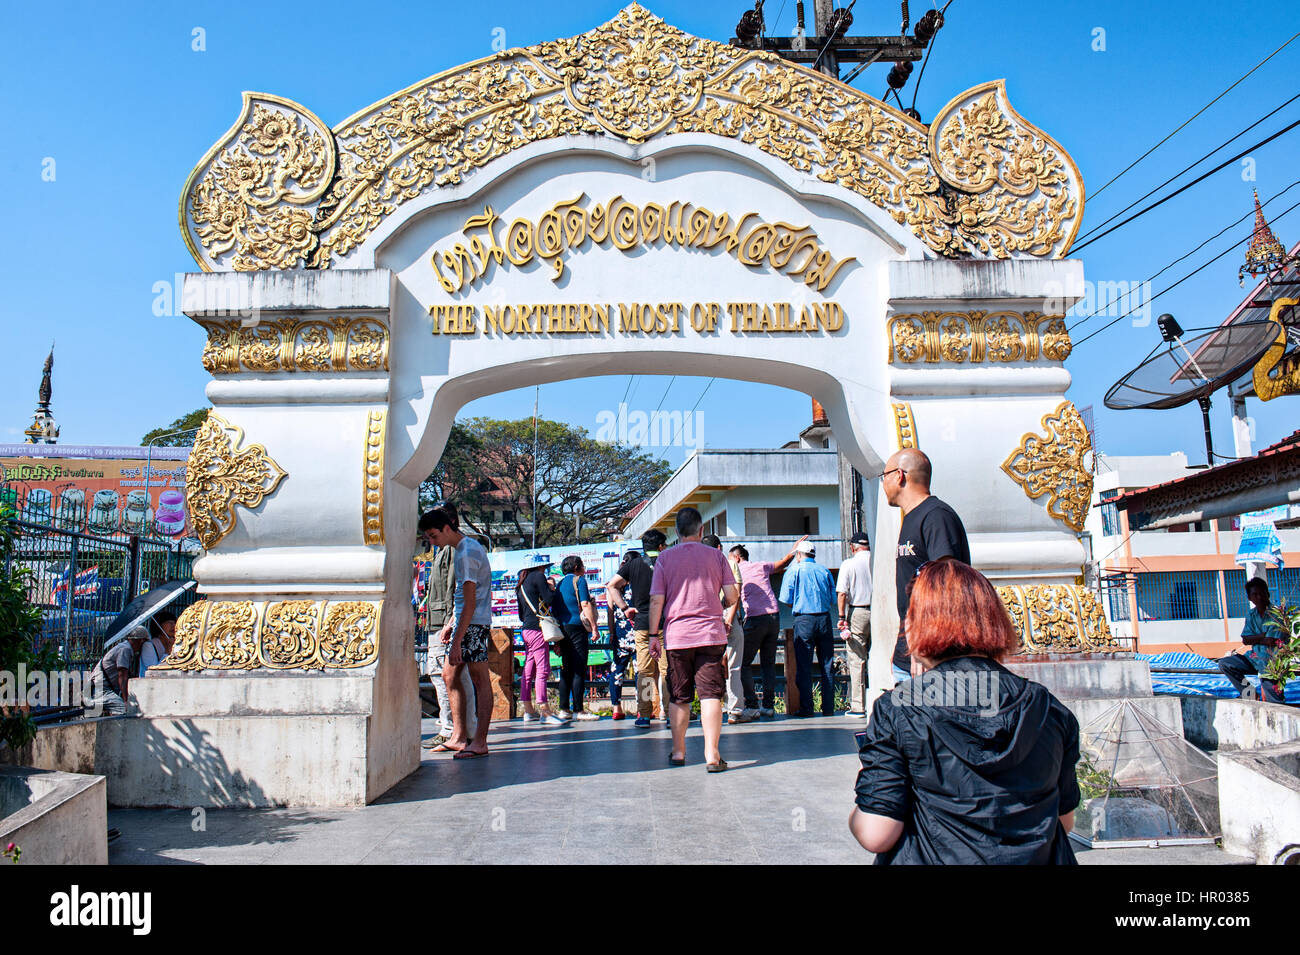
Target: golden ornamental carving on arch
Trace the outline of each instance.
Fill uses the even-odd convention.
[[[172,652],[155,666],[156,669],[167,670],[190,671],[202,669],[202,663],[199,656],[199,642],[205,630],[207,614],[210,606],[208,600],[198,600],[183,611],[177,621]]]
[[[1019,445],[1002,464],[1002,470],[1025,491],[1031,500],[1048,495],[1047,509],[1049,514],[1064,523],[1077,533],[1082,533],[1090,505],[1093,485],[1092,473],[1085,460],[1092,451],[1091,440],[1082,418],[1072,402],[1066,401],[1042,418],[1043,435],[1028,433],[1023,436]]]
[[[384,477],[387,413],[385,409],[369,411],[367,418],[363,458],[363,539],[366,545],[377,546],[384,544]]]
[[[243,327],[240,320],[209,320],[202,323],[208,333],[202,359],[203,367],[214,376],[247,372],[263,374],[303,372],[326,373],[357,372],[381,372],[389,370],[390,333],[384,322],[377,318],[336,318],[297,320],[288,318],[261,322],[257,326]]]
[[[504,52],[433,76],[357,113],[331,130],[305,107],[268,94],[246,93],[239,120],[196,166],[182,194],[180,218],[187,245],[204,270],[328,268],[354,250],[403,203],[464,178],[523,146],[575,134],[611,135],[634,145],[680,133],[707,133],[747,143],[806,175],[844,187],[883,210],[940,255],[955,257],[1064,256],[1078,229],[1083,210],[1083,183],[1075,165],[1059,144],[1013,111],[1001,80],[984,84],[955,97],[927,127],[862,92],[765,51],[746,50],[688,35],[633,3],[611,21],[585,34]]]
[[[379,626],[382,604],[369,601],[321,601],[305,599],[263,601],[197,601],[183,612],[177,624],[176,641],[172,653],[157,667],[161,669],[193,672],[208,670],[304,670],[353,669],[375,663],[378,655]]]
[[[968,312],[895,313],[888,321],[889,359],[893,364],[986,363],[1007,363],[1042,360],[1061,362],[1070,355],[1072,347],[1063,316],[1029,312],[1003,311],[987,312],[977,310]]]
[[[893,402],[892,407],[894,413],[897,442],[899,450],[918,447],[918,440],[916,426],[912,411],[911,404],[907,402]]]
[[[1095,652],[1099,653],[1120,652],[1127,648],[1112,633],[1095,593],[1083,586],[1070,584],[1034,584],[1019,586],[998,586],[996,590],[1021,638],[1020,654]]]
[[[242,448],[243,430],[210,411],[208,417],[200,428],[187,463],[186,482],[186,503],[196,533],[205,549],[212,550],[236,525],[236,507],[255,508],[278,487],[287,474],[268,454],[262,445],[255,444]]]

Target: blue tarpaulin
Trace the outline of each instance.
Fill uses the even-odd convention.
[[[1238,693],[1227,678],[1218,672],[1215,660],[1190,652],[1178,652],[1155,655],[1136,654],[1136,659],[1147,661],[1152,668],[1152,684],[1154,693],[1162,695],[1201,695],[1232,699],[1238,698]],[[1300,680],[1292,680],[1285,688],[1285,699],[1287,703],[1300,703]],[[1162,668],[1183,669],[1203,669],[1211,672],[1203,673],[1174,673],[1156,672]],[[1249,681],[1258,688],[1258,677],[1247,677]]]

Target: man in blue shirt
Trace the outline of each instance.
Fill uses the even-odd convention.
[[[794,615],[794,649],[796,661],[796,682],[800,706],[794,716],[805,718],[813,716],[812,667],[814,652],[817,658],[822,701],[821,708],[822,715],[834,715],[833,662],[834,658],[831,614],[835,604],[834,582],[829,570],[815,561],[815,548],[809,540],[802,540],[797,547],[800,559],[784,576],[780,600],[791,605]]]
[[[1259,674],[1261,687],[1265,701],[1272,703],[1284,703],[1284,687],[1263,678],[1264,671],[1277,648],[1286,642],[1287,636],[1270,618],[1271,598],[1267,583],[1261,578],[1254,578],[1246,584],[1246,596],[1252,605],[1248,611],[1241,639],[1247,647],[1246,654],[1233,654],[1217,661],[1217,665],[1243,698],[1254,698],[1254,692],[1244,678],[1249,674]]]

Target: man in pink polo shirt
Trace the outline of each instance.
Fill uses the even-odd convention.
[[[739,593],[730,568],[720,550],[702,544],[703,522],[699,510],[686,506],[675,515],[679,542],[660,554],[652,576],[649,628],[651,656],[659,656],[661,637],[668,654],[668,676],[672,738],[671,766],[685,765],[685,740],[693,702],[698,692],[705,740],[705,754],[708,772],[723,772],[727,767],[719,752],[726,670],[723,659],[728,637],[722,611],[736,602]]]

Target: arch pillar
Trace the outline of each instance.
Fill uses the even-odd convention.
[[[206,390],[213,409],[189,460],[187,498],[191,519],[209,552],[196,563],[195,576],[206,599],[181,616],[174,653],[158,673],[131,684],[141,719],[125,723],[158,763],[132,766],[110,798],[119,805],[366,805],[419,766],[419,714],[407,554],[415,534],[415,491],[389,480],[391,274],[385,269],[305,273],[218,273],[186,276],[184,312],[209,333],[202,361],[213,377]]]

